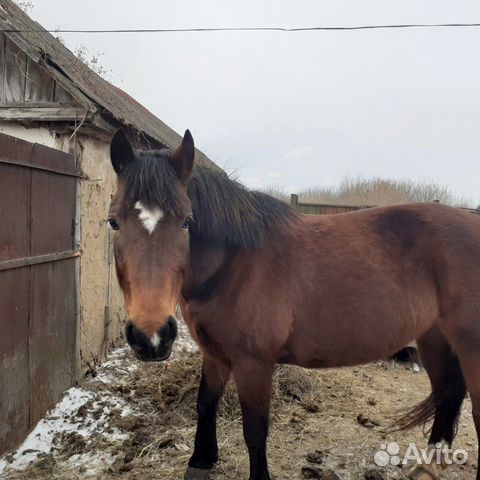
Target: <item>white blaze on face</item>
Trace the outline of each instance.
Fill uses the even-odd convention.
[[[139,201],[137,201],[134,208],[140,211],[139,215],[139,219],[140,219],[143,225],[150,234],[154,231],[158,222],[164,217],[164,213],[161,209],[157,207],[150,209],[146,207]]]

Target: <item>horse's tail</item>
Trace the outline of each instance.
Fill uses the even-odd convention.
[[[436,413],[451,412],[457,409],[454,421],[454,436],[456,435],[459,417],[461,411],[460,407],[466,395],[467,391],[463,374],[457,357],[455,356],[449,363],[448,368],[440,385],[436,385],[434,391],[424,400],[410,409],[404,411],[391,427],[390,431],[394,432],[408,430],[421,425],[425,434],[430,432],[432,428],[427,428],[427,424],[434,419]]]

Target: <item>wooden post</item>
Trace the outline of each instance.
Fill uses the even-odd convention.
[[[296,194],[291,194],[290,200],[290,204],[293,209],[298,210],[298,195]]]

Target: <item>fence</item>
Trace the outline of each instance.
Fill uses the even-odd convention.
[[[377,207],[372,205],[355,205],[335,204],[304,202],[299,202],[297,194],[291,194],[290,201],[290,205],[296,210],[305,214],[330,214],[345,213]],[[473,209],[475,208],[456,207],[468,211],[476,215],[480,215],[480,208]],[[439,203],[436,199],[433,203]]]

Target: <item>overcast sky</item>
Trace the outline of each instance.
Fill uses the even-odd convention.
[[[316,184],[334,185],[346,176],[428,179],[449,185],[455,193],[469,196],[474,204],[480,202],[480,66],[478,56],[480,28],[462,29],[388,30],[345,32],[263,33],[257,32],[87,35],[62,34],[70,48],[83,44],[92,52],[103,52],[102,64],[112,72],[109,78],[179,132],[190,128],[199,147],[217,163],[236,173],[250,187],[281,186],[290,192]],[[288,27],[396,23],[480,22],[480,3],[476,0],[239,0],[128,0],[33,0],[33,15],[45,28],[161,28],[247,26],[284,26]]]

